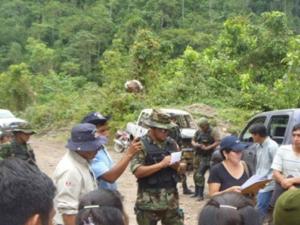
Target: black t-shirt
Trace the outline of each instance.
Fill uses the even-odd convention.
[[[240,186],[249,178],[245,170],[244,171],[243,175],[238,179],[237,179],[230,175],[230,174],[224,166],[222,162],[215,165],[211,168],[210,173],[208,180],[208,183],[218,183],[221,185],[219,191],[222,191],[233,186]],[[251,176],[251,174],[248,175]]]

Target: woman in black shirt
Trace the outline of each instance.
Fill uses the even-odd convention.
[[[209,188],[209,195],[211,196],[219,194],[225,192],[242,192],[240,187],[251,175],[245,162],[240,160],[242,156],[242,152],[246,147],[246,145],[242,144],[237,137],[233,136],[228,136],[223,138],[220,145],[220,149],[221,153],[224,158],[224,160],[213,167],[210,171],[210,175],[208,180]]]

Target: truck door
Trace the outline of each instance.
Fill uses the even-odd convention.
[[[283,144],[287,136],[287,133],[286,135],[289,119],[289,115],[274,115],[272,116],[271,116],[267,129],[268,129],[268,133],[270,137],[280,145]]]
[[[253,118],[247,125],[242,132],[240,136],[240,140],[245,143],[249,144],[249,145],[245,151],[243,153],[242,160],[244,160],[247,164],[252,173],[255,173],[256,163],[256,154],[255,145],[253,142],[252,136],[249,130],[250,127],[255,124],[265,124],[267,119],[267,117],[265,116],[260,116]]]

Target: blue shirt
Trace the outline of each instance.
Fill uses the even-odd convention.
[[[277,150],[278,148],[278,144],[273,140],[269,137],[268,136],[262,144],[256,144],[257,158],[256,172],[255,174],[266,177],[272,179],[272,170],[271,166]],[[260,190],[260,192],[266,192],[274,190],[275,184],[274,182],[270,182],[270,184],[265,187],[266,188]]]
[[[116,190],[117,188],[117,186],[115,182],[111,183],[101,179],[101,176],[107,172],[112,168],[114,163],[105,147],[104,147],[100,149],[93,160],[92,159],[91,166],[93,171],[97,179],[99,188],[102,189]]]

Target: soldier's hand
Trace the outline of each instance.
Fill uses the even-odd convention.
[[[207,151],[211,149],[207,147],[209,146],[202,145],[201,149],[205,151]]]
[[[131,143],[126,152],[127,155],[128,153],[128,156],[132,158],[132,157],[140,151],[141,151],[142,147],[142,145],[139,138],[135,138]]]
[[[180,166],[180,162],[177,162],[172,164],[171,163],[170,167],[175,170],[178,171]]]
[[[178,172],[183,174],[184,172],[185,174],[187,166],[186,163],[180,162],[179,169],[178,167]]]
[[[202,144],[197,144],[197,148],[203,149],[203,147],[206,147]]]
[[[169,155],[167,156],[164,157],[164,158],[160,163],[163,168],[165,168],[169,166],[170,166],[171,158],[171,156]]]

